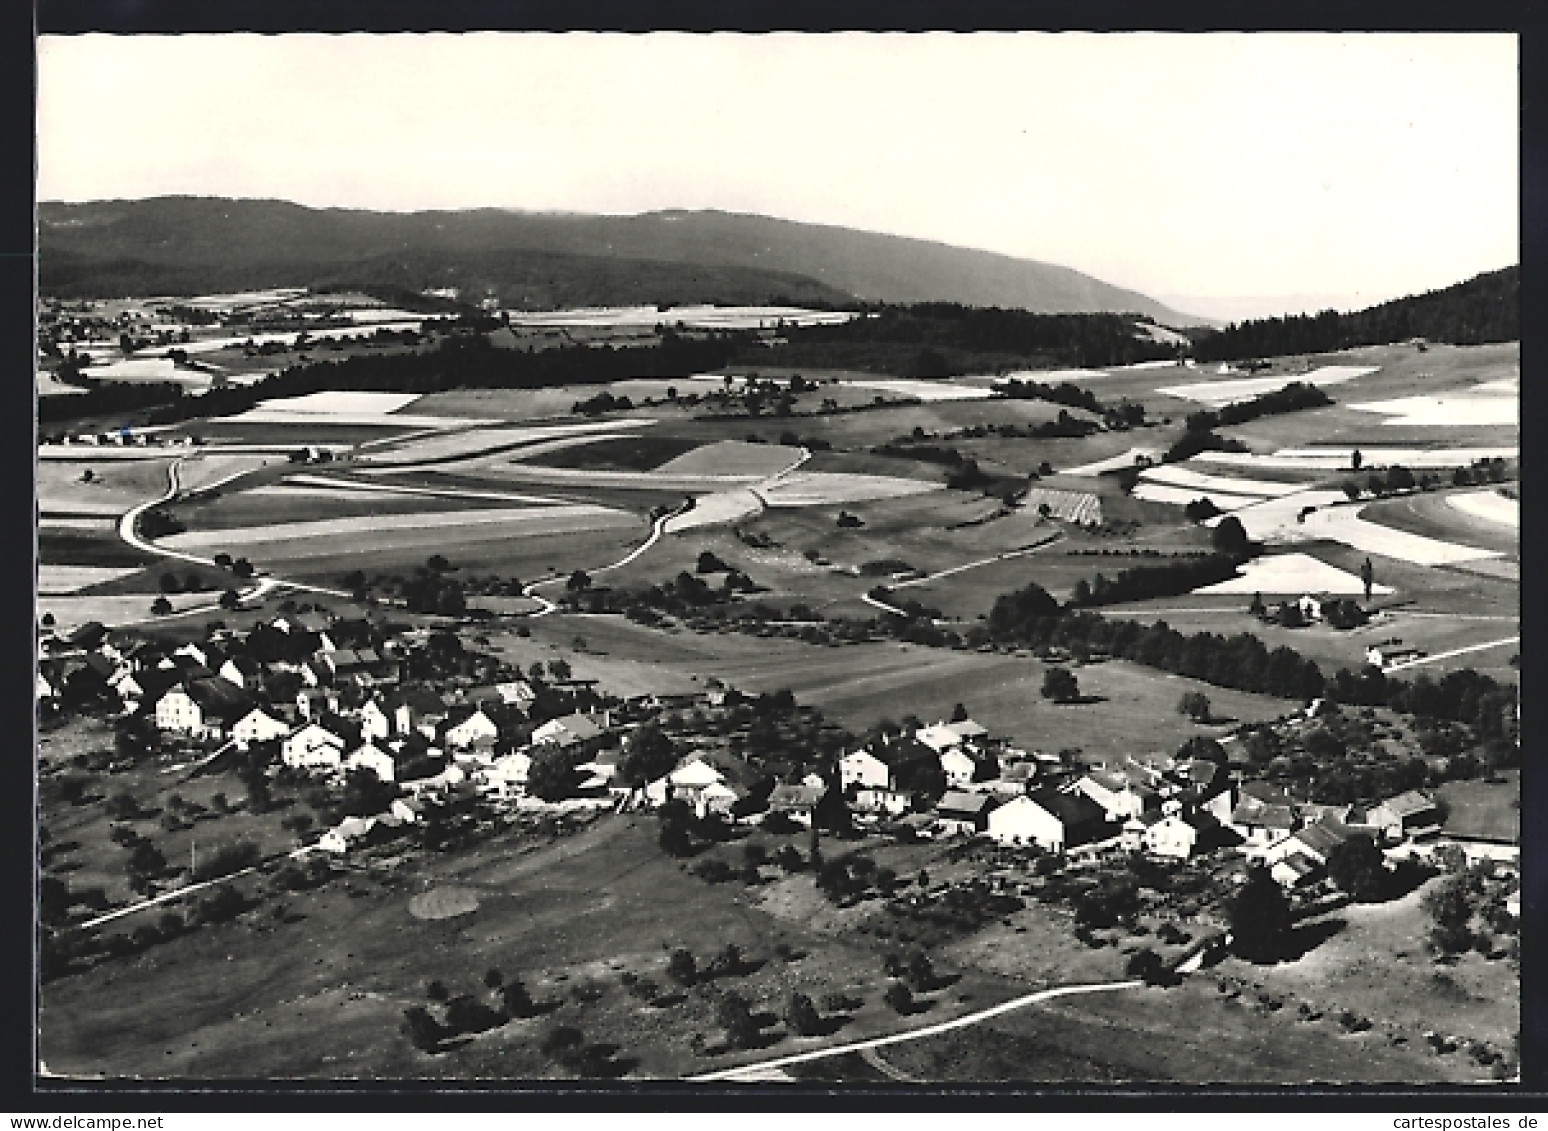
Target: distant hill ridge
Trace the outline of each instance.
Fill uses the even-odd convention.
[[[55,297],[174,293],[347,282],[384,283],[419,288],[458,286],[475,295],[493,290],[507,306],[537,309],[590,304],[788,301],[830,306],[861,300],[900,303],[939,301],[1049,313],[1110,312],[1144,314],[1167,326],[1205,326],[1209,321],[1176,311],[1143,294],[1114,286],[1066,267],[906,237],[718,211],[666,211],[624,216],[524,212],[496,209],[406,213],[310,208],[284,201],[162,196],[146,200],[39,204],[40,288]]]

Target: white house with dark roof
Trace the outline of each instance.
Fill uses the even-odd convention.
[[[313,721],[301,727],[282,742],[281,750],[283,763],[287,766],[306,769],[321,768],[336,770],[341,768],[344,755],[345,739]]]
[[[289,733],[291,728],[285,721],[275,718],[260,708],[255,707],[234,724],[231,731],[231,738],[244,746],[283,737]]]
[[[347,771],[359,768],[371,769],[382,782],[394,782],[396,774],[396,760],[392,752],[383,748],[368,740],[349,754],[343,763],[343,769]]]

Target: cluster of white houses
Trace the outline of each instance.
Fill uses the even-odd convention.
[[[254,629],[270,635],[263,662],[253,656],[252,634],[178,646],[137,645],[118,650],[100,631],[79,632],[47,649],[40,670],[40,698],[46,681],[95,680],[115,692],[128,712],[144,712],[162,732],[195,738],[223,750],[277,741],[284,766],[336,776],[367,769],[401,794],[384,820],[414,823],[437,797],[473,791],[493,802],[524,804],[533,756],[546,747],[572,751],[576,770],[570,805],[633,808],[682,799],[698,813],[759,822],[774,813],[810,825],[823,802],[839,799],[859,825],[926,836],[977,836],[1005,845],[1073,855],[1123,849],[1181,861],[1216,849],[1233,848],[1266,865],[1289,887],[1317,878],[1333,849],[1355,834],[1366,834],[1385,846],[1408,844],[1439,832],[1442,818],[1432,798],[1412,790],[1363,809],[1301,804],[1270,783],[1239,780],[1217,761],[1126,758],[1116,765],[1086,768],[1011,747],[968,718],[881,736],[844,755],[826,772],[769,787],[755,765],[722,749],[697,750],[664,775],[640,787],[619,778],[623,728],[613,726],[610,712],[574,713],[532,725],[533,685],[523,680],[447,692],[401,681],[401,656],[373,647],[327,617],[301,613]],[[324,838],[323,847],[342,850],[372,830],[371,818],[352,818]],[[286,638],[300,642],[287,659],[273,659]],[[277,672],[286,673],[290,696],[275,696]],[[710,705],[726,692],[711,680]]]

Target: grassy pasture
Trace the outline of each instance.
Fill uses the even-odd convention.
[[[67,461],[41,460],[35,466],[35,479],[38,504],[41,513],[80,514],[121,514],[141,502],[158,497],[165,492],[168,485],[167,471],[171,457],[141,460],[107,460],[99,463]],[[89,469],[92,474],[91,482],[82,482],[82,474]]]
[[[1041,1004],[994,1018],[982,1025],[880,1050],[890,1068],[910,1079],[959,1083],[1027,1082],[1055,1084],[1069,1080],[1097,1083],[1276,1084],[1455,1081],[1474,1078],[1454,1065],[1409,1048],[1394,1048],[1379,1039],[1343,1037],[1334,1022],[1300,1023],[1285,1009],[1265,1017],[1221,996],[1207,974],[1170,989],[1146,988]]]
[[[1375,1020],[1379,1026],[1362,1037],[1344,1038],[1351,1043],[1367,1041],[1392,1025],[1413,1033],[1427,1029],[1482,1040],[1507,1049],[1521,1022],[1520,978],[1503,963],[1471,952],[1453,966],[1436,965],[1421,943],[1430,920],[1420,904],[1426,891],[1443,881],[1439,876],[1403,898],[1386,904],[1352,905],[1323,917],[1344,924],[1332,937],[1298,960],[1260,968],[1229,958],[1220,970],[1246,977],[1272,991],[1288,992],[1329,1013],[1346,1008]],[[1430,1056],[1423,1043],[1410,1038],[1430,1061],[1446,1061],[1445,1070],[1452,1079],[1487,1079],[1489,1074],[1460,1053],[1443,1058]]]
[[[618,658],[654,662],[691,674],[717,677],[749,693],[790,688],[801,702],[816,704],[835,721],[855,731],[911,712],[928,721],[949,715],[956,702],[963,702],[979,722],[1027,747],[1055,750],[1068,746],[1082,747],[1088,757],[1116,757],[1126,753],[1171,752],[1193,733],[1210,733],[1175,712],[1184,691],[1203,690],[1221,716],[1251,721],[1277,717],[1292,707],[1286,701],[1234,692],[1116,661],[1081,667],[1076,671],[1083,694],[1103,697],[1106,701],[1064,706],[1051,705],[1038,694],[1045,666],[1033,659],[1014,655],[931,649],[889,642],[828,647],[779,638],[728,634],[707,635],[646,629],[615,616],[581,618],[552,615],[530,625],[532,640],[564,647],[579,633],[590,649]]]
[[[1519,838],[1521,821],[1521,795],[1520,774],[1519,770],[1508,770],[1501,774],[1498,781],[1478,779],[1447,782],[1436,791],[1450,808],[1444,832],[1457,836],[1479,836],[1503,839]]]
[[[693,451],[699,445],[692,439],[677,435],[659,434],[652,429],[639,434],[604,438],[593,442],[550,450],[522,461],[544,467],[582,469],[636,471],[651,471],[679,456]],[[708,473],[733,474],[738,472],[704,468]]]
[[[127,545],[111,530],[96,532],[43,529],[39,531],[37,537],[37,553],[39,562],[69,566],[134,567],[148,563],[155,559]]]
[[[892,1031],[898,1020],[879,1000],[885,983],[877,947],[824,937],[748,905],[737,885],[709,885],[689,875],[654,845],[654,822],[604,818],[585,831],[548,844],[514,835],[385,875],[365,873],[284,899],[289,913],[280,921],[252,913],[45,987],[40,1055],[52,1071],[167,1077],[553,1078],[568,1075],[539,1050],[543,1036],[561,1023],[579,1027],[589,1040],[607,1039],[635,1077],[680,1077],[762,1055],[698,1056],[689,1047],[695,1030],[717,1038],[714,997],[699,988],[648,1006],[627,994],[618,977],[627,970],[654,980],[665,995],[676,987],[663,974],[669,948],[686,945],[702,960],[731,941],[762,963],[755,972],[720,983],[745,995],[757,1010],[778,1014],[793,987],[815,996],[840,987],[864,999],[834,1040]],[[514,1021],[436,1056],[419,1052],[397,1031],[403,1008],[425,1002],[425,984],[439,978],[455,993],[473,991],[491,966],[523,980],[545,1011],[540,1017]],[[409,905],[426,890],[451,883],[478,893],[478,910],[445,920],[415,918]],[[1008,995],[1005,983],[970,972],[954,989],[989,1001]],[[777,1021],[767,1029],[772,1052],[822,1044],[822,1038],[786,1039]],[[787,963],[770,953],[782,941],[803,956]]]
[[[340,490],[329,494],[313,493],[306,489],[277,488],[263,491],[241,491],[198,502],[178,504],[174,511],[191,531],[236,530],[282,523],[326,520],[336,518],[410,514],[496,508],[505,505],[496,500],[473,498],[463,499],[435,496]]]

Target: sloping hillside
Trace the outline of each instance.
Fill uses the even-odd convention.
[[[721,212],[663,212],[621,217],[478,210],[398,214],[312,209],[285,202],[171,197],[146,200],[40,205],[40,283],[45,293],[67,296],[134,291],[181,291],[350,281],[492,289],[509,305],[536,308],[581,303],[789,300],[836,304],[859,299],[892,302],[933,300],[1047,312],[1106,311],[1144,313],[1168,325],[1194,325],[1202,321],[1072,269],[902,237]]]

